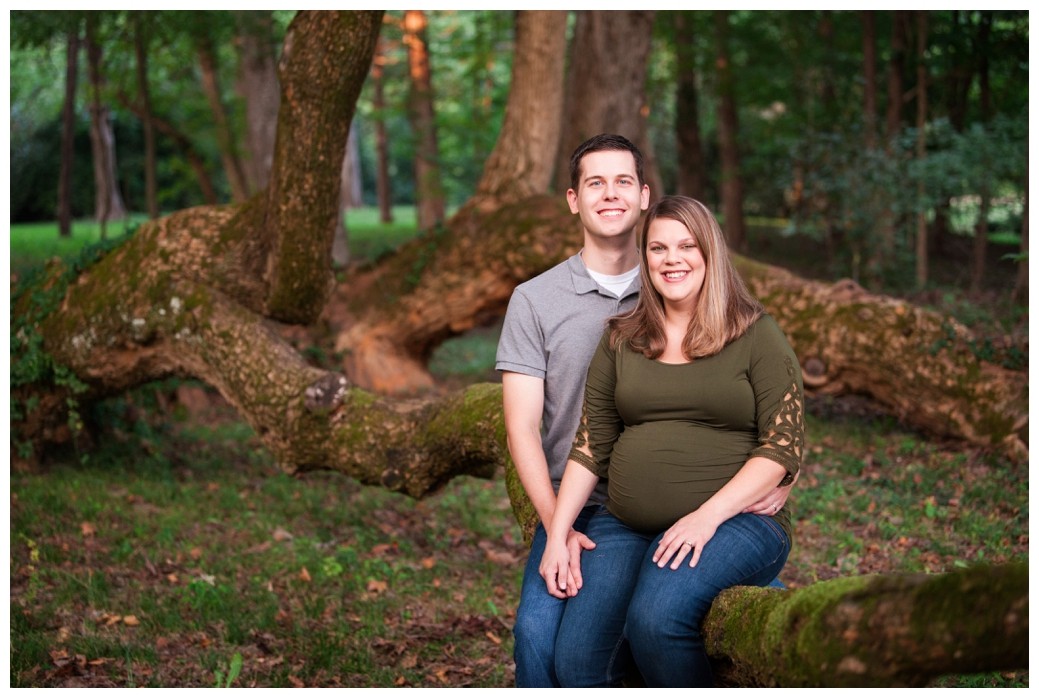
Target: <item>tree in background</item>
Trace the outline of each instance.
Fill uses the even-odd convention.
[[[563,133],[559,144],[555,190],[564,191],[570,186],[568,163],[570,153],[587,138],[603,132],[619,133],[639,146],[646,158],[645,175],[653,196],[659,196],[664,187],[659,173],[648,132],[648,114],[651,107],[647,102],[645,89],[655,12],[642,10],[616,11],[580,10],[576,14],[573,38],[570,45],[564,101]],[[565,13],[560,12],[557,21],[566,24]]]
[[[72,172],[74,160],[75,108],[79,64],[81,21],[78,16],[71,16],[70,21],[71,26],[66,30],[66,56],[65,89],[62,111],[61,154],[57,201],[57,214],[60,237],[72,237],[72,209],[71,202]]]
[[[735,79],[729,45],[729,11],[717,9],[714,13],[715,43],[715,77],[718,96],[717,107],[718,140],[721,164],[720,168],[722,223],[730,248],[738,252],[746,252],[746,235],[743,211],[743,183],[740,165],[738,116],[735,92]]]
[[[445,204],[436,125],[431,68],[426,33],[428,24],[425,12],[421,10],[407,10],[403,17],[404,42],[407,48],[410,82],[408,102],[408,112],[416,144],[414,161],[417,218],[419,230],[430,230],[441,224],[445,216]]]
[[[95,189],[95,218],[102,224],[100,236],[105,237],[105,225],[111,220],[123,220],[126,216],[126,211],[120,191],[117,175],[115,138],[110,119],[110,112],[104,98],[105,82],[102,63],[103,53],[100,36],[102,12],[91,12],[86,15],[85,35],[90,87],[91,141],[94,167]]]

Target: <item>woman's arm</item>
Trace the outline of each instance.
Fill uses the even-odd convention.
[[[571,564],[571,557],[567,545],[567,537],[578,514],[598,482],[598,476],[575,460],[570,460],[567,465],[557,498],[556,505],[547,533],[546,546],[539,569],[541,575],[545,580],[548,592],[555,597],[564,599],[575,595],[582,584],[578,565],[576,571]]]
[[[763,457],[751,457],[730,481],[695,511],[680,519],[665,532],[652,559],[660,567],[664,567],[670,560],[672,569],[676,569],[690,553],[690,567],[696,566],[703,548],[721,524],[739,513],[776,487],[788,471],[783,465]]]

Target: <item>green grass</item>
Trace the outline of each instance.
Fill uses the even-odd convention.
[[[89,685],[212,686],[237,652],[244,659],[237,685],[404,686],[503,686],[511,684],[509,627],[521,569],[522,542],[501,482],[461,478],[424,502],[360,485],[336,473],[324,472],[293,478],[279,473],[255,437],[229,414],[218,428],[179,423],[146,434],[112,431],[85,464],[74,457],[54,461],[39,473],[12,473],[12,618],[11,683],[15,686],[63,686],[87,679]]]

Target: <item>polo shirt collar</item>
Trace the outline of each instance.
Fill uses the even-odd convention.
[[[590,276],[581,256],[581,252],[578,252],[567,260],[567,265],[570,272],[575,291],[579,295],[591,292],[601,292],[601,289],[594,279]],[[626,298],[640,290],[641,277],[637,275],[622,298]]]

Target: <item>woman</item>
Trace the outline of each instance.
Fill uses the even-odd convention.
[[[711,670],[700,635],[700,624],[720,590],[737,585],[766,585],[782,570],[791,546],[790,516],[784,508],[771,518],[746,509],[779,484],[791,483],[801,466],[804,438],[802,382],[798,361],[781,330],[748,291],[731,263],[719,224],[703,204],[686,197],[666,197],[648,210],[639,238],[643,292],[632,313],[611,319],[589,368],[584,415],[565,472],[540,569],[550,594],[571,597],[556,644],[559,680],[584,685],[607,685],[617,682],[625,634],[641,674],[649,686],[711,686]],[[608,504],[592,518],[586,534],[597,546],[572,567],[565,541],[572,522],[600,477],[608,477]],[[595,615],[579,608],[582,596],[597,603]],[[595,618],[596,628],[569,622],[568,618]],[[606,638],[608,647],[593,644],[589,638]],[[609,604],[602,604],[603,589],[609,589]],[[595,593],[581,594],[595,584]]]

